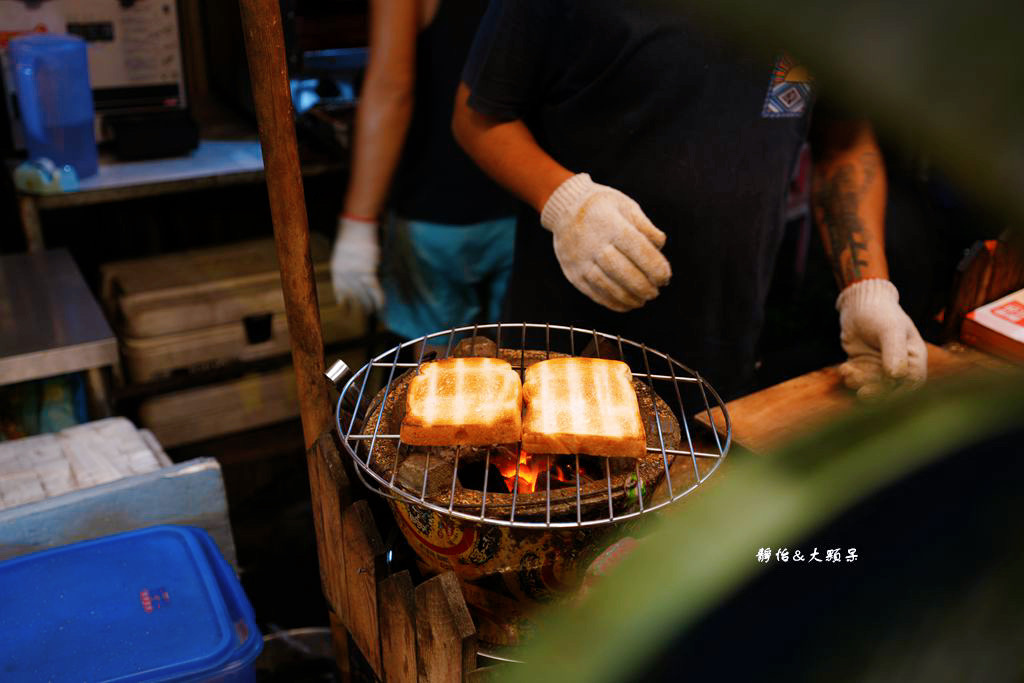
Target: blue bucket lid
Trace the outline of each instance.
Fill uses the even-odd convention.
[[[209,674],[234,670],[252,663],[263,647],[250,605],[234,574],[205,531],[189,527],[159,526],[56,548],[0,563],[0,681],[106,681],[201,680]]]

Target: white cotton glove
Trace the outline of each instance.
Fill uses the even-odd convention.
[[[654,226],[635,201],[616,189],[594,183],[586,173],[575,175],[562,183],[545,203],[541,215],[541,224],[553,233],[554,250],[563,272],[569,281],[592,300],[614,311],[622,312],[637,308],[658,295],[658,288],[666,284],[672,275],[668,260],[659,252],[665,242],[665,234]]]
[[[867,279],[846,287],[837,298],[836,307],[840,314],[841,343],[849,358],[840,367],[840,372],[847,386],[864,398],[874,397],[899,384],[914,386],[924,382],[927,372],[927,349],[914,324],[898,303],[899,295],[895,286],[886,279]]]
[[[367,312],[372,312],[382,308],[384,301],[384,295],[378,279],[377,272],[380,260],[380,250],[378,242],[378,226],[376,222],[345,218],[340,218],[330,263],[333,288],[337,301],[353,298],[360,302]]]

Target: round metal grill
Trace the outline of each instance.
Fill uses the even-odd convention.
[[[360,479],[369,488],[386,497],[473,522],[520,528],[557,528],[588,527],[619,523],[659,509],[691,493],[716,471],[728,453],[732,430],[724,403],[710,384],[687,366],[643,344],[594,330],[540,323],[497,323],[448,329],[405,342],[380,354],[350,376],[341,387],[335,413],[336,426],[345,450],[353,460]],[[401,442],[394,414],[404,410],[404,388],[423,362],[459,353],[463,337],[473,347],[485,336],[495,344],[497,356],[507,359],[520,374],[533,362],[563,355],[612,358],[629,363],[644,416],[647,445],[645,458],[633,459],[581,456],[549,456],[537,491],[522,492],[521,461],[515,458],[515,476],[495,476],[490,449],[474,467],[482,473],[482,486],[467,487],[460,472],[471,467],[456,448],[453,461],[437,469],[439,455],[426,451],[417,462],[423,478],[412,484],[407,476],[399,477],[399,463],[412,449]],[[564,468],[572,474],[569,483],[553,484],[553,461],[568,458]],[[720,411],[718,431],[696,421],[697,414],[707,415],[707,424],[715,424],[713,410]],[[337,369],[327,375],[338,382]]]

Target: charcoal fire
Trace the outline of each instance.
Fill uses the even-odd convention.
[[[476,617],[488,614],[494,628],[482,636],[484,641],[507,645],[519,637],[516,614],[528,614],[541,605],[572,594],[594,554],[620,524],[684,496],[716,470],[729,446],[710,442],[683,421],[693,403],[686,392],[704,391],[721,408],[721,401],[705,383],[685,367],[627,340],[608,338],[614,350],[624,345],[643,356],[633,367],[633,381],[646,438],[647,454],[631,458],[535,453],[522,450],[520,443],[499,443],[482,446],[413,446],[399,439],[409,384],[423,355],[407,359],[394,350],[375,361],[383,387],[367,403],[358,433],[350,436],[341,425],[341,433],[365,483],[387,497],[402,534],[415,553],[420,570],[427,573],[456,572]],[[472,335],[453,344],[454,334],[431,336],[454,357],[494,356],[507,361],[520,375],[534,363],[561,356],[554,347],[573,348],[572,328],[480,325],[503,343]],[[366,367],[351,380],[354,394],[365,384]],[[585,355],[583,332],[576,330],[575,349]],[[528,346],[527,332],[543,340],[540,349]],[[493,611],[497,597],[516,608]],[[674,411],[665,398],[675,398],[678,405]],[[518,343],[514,349],[504,346],[511,339]]]
[[[539,488],[546,488],[548,475],[551,479],[551,489],[557,489],[576,485],[577,477],[577,459],[573,456],[541,454],[531,454],[521,449],[519,459],[506,452],[501,452],[492,457],[491,461],[504,478],[507,489],[511,492],[515,489],[517,476],[519,481],[518,493],[523,494],[533,493]],[[578,458],[578,473],[582,485],[604,478],[606,474],[605,467],[610,465],[613,475],[632,469],[635,465],[635,460],[627,458],[600,458],[583,455]]]
[[[542,467],[539,462],[534,462],[533,456],[525,451],[521,450],[517,461],[515,457],[509,458],[506,454],[501,454],[494,459],[494,463],[505,480],[505,484],[510,492],[516,488],[516,479],[518,478],[519,490],[525,493],[533,493],[536,487],[537,480],[542,471]]]

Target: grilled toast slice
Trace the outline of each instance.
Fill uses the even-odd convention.
[[[522,448],[529,453],[582,454],[618,457],[642,457],[646,451],[646,438],[629,366],[621,361],[572,357],[551,359],[534,364],[526,369],[523,396],[526,407],[522,427]]]
[[[450,358],[421,364],[418,375],[409,382],[406,409],[400,430],[401,440],[406,444],[421,446],[475,446],[518,442],[521,430],[522,390],[520,378],[507,361],[500,358]]]

